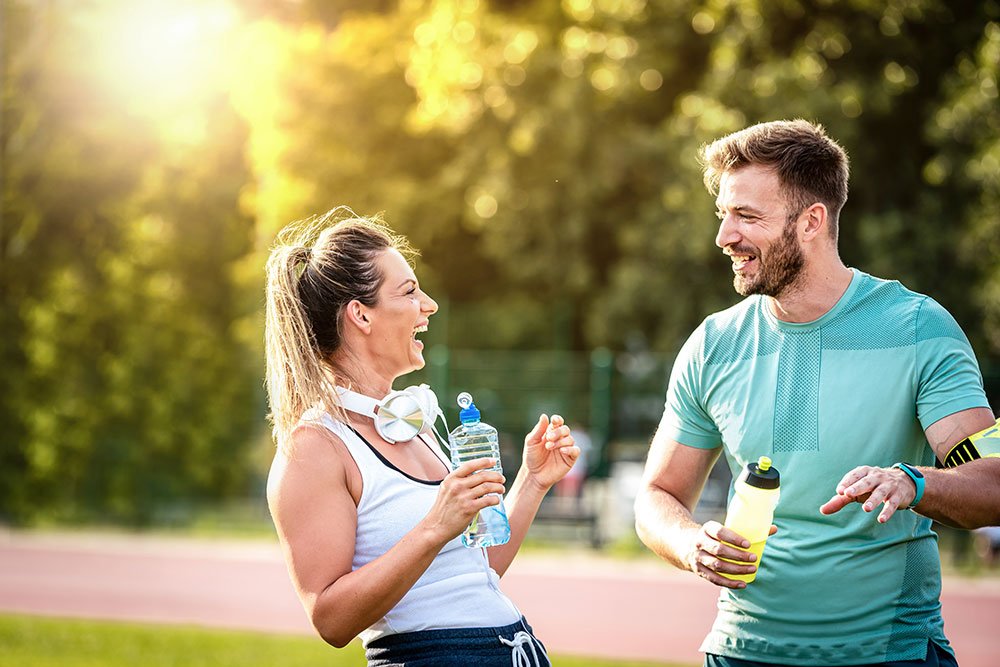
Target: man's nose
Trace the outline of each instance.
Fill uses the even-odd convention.
[[[737,231],[734,221],[734,216],[731,214],[726,214],[720,222],[719,227],[715,241],[716,245],[720,248],[724,248],[728,246],[737,244],[741,238]]]

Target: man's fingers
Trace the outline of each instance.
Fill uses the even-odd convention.
[[[731,567],[744,568],[757,559],[756,554],[745,550],[750,546],[750,542],[735,532],[723,526],[717,522],[707,522],[704,527],[704,534],[698,541],[696,545],[698,552],[696,559],[712,569],[718,569],[735,574],[745,574],[749,572],[745,569],[733,569]],[[733,561],[736,563],[729,563],[725,561]],[[752,565],[749,571],[754,569]]]
[[[896,500],[892,498],[886,500],[884,506],[877,519],[880,523],[885,523],[888,521],[898,508],[898,504]]]
[[[722,525],[716,523],[712,528],[712,532],[705,531],[709,536],[718,541],[727,543],[734,546],[746,548],[750,547],[750,541],[738,533]],[[708,523],[705,527],[708,528]]]
[[[826,515],[833,514],[854,501],[847,497],[839,494],[834,496],[828,501],[820,507],[820,512]]]
[[[857,499],[864,495],[873,491],[880,484],[880,480],[875,475],[867,475],[845,488],[842,494],[852,499]]]
[[[847,488],[859,480],[863,478],[868,474],[870,467],[866,466],[862,466],[854,469],[846,474],[837,485],[836,489],[836,493],[843,494]]]
[[[879,523],[887,522],[906,498],[905,493],[901,493],[899,482],[888,469],[868,466],[862,466],[848,473],[837,487],[838,494],[820,507],[821,514],[831,514],[854,502],[861,504],[863,512],[872,512],[881,505],[883,506],[877,517]]]
[[[867,498],[861,499],[862,503],[862,509],[866,512],[870,512],[881,503],[886,500],[889,496],[891,489],[883,485],[876,487],[868,496]]]
[[[746,582],[735,580],[725,577],[702,564],[698,562],[697,567],[697,574],[712,583],[718,586],[734,589],[741,589],[746,587]]]
[[[756,554],[725,542],[711,541],[700,545],[700,553],[704,553],[710,558],[720,558],[744,564],[756,561]]]

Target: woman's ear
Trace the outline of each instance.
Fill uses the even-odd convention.
[[[368,308],[358,300],[351,300],[345,308],[345,319],[349,324],[353,325],[363,332],[366,333],[370,332],[371,324],[369,317]]]

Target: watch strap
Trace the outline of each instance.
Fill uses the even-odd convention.
[[[922,473],[911,465],[903,462],[897,462],[892,467],[900,470],[912,480],[915,486],[915,495],[909,506],[903,509],[912,509],[921,501],[924,494],[925,486],[925,479]]]

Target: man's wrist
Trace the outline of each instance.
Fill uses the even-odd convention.
[[[925,479],[923,474],[915,467],[909,464],[902,462],[897,462],[891,467],[901,470],[913,483],[915,487],[915,493],[914,497],[910,503],[905,509],[912,509],[921,501],[924,494],[925,486]]]

